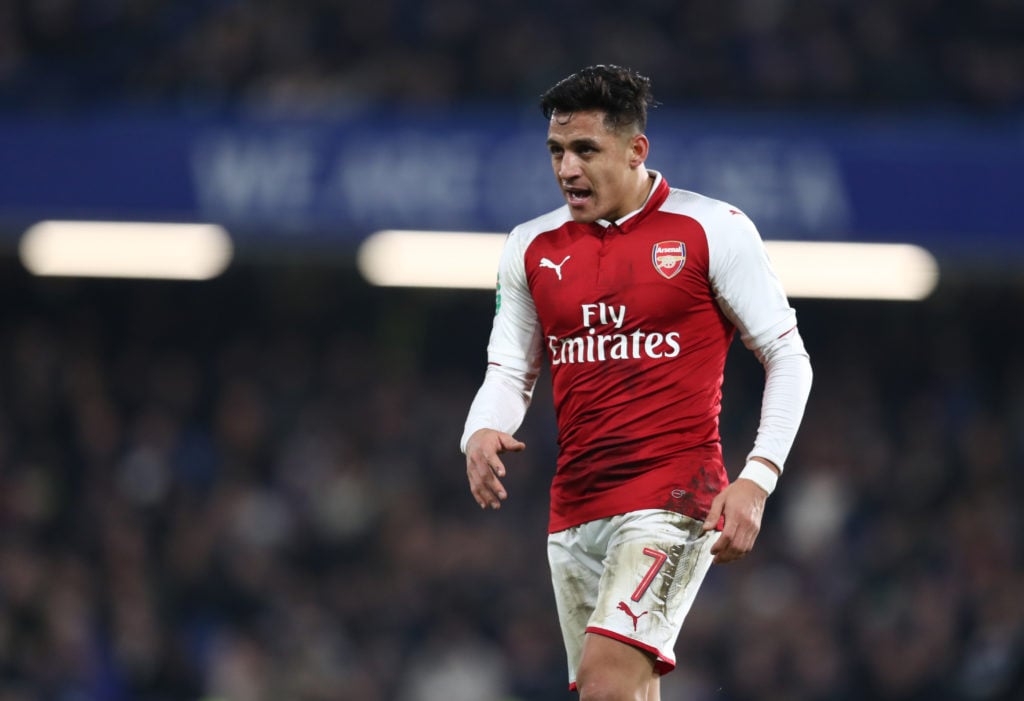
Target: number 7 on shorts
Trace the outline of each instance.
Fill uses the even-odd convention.
[[[651,548],[643,548],[643,554],[654,559],[653,563],[633,593],[631,599],[635,602],[639,602],[668,558],[668,554]]]

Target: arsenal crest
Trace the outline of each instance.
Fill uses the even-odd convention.
[[[667,279],[671,279],[681,271],[685,263],[686,257],[686,245],[679,241],[663,241],[653,245],[652,253],[652,261],[656,271]]]

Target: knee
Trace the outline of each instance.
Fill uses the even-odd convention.
[[[624,680],[612,670],[604,669],[590,669],[580,668],[577,678],[577,687],[580,701],[644,701],[647,692],[635,688]]]

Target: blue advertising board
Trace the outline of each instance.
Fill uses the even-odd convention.
[[[399,228],[501,231],[561,204],[544,147],[545,123],[534,111],[456,110],[426,114],[362,114],[321,121],[292,121],[252,118],[210,119],[110,114],[60,118],[0,117],[0,232],[9,241],[35,220],[60,218],[210,221],[226,224],[241,250],[251,244],[300,247],[308,242],[350,250],[375,229]],[[748,212],[766,239],[791,239],[913,242],[952,255],[1024,253],[1021,225],[1013,213],[1024,192],[1024,125],[1018,122],[944,117],[899,117],[779,114],[692,114],[659,109],[651,115],[649,167],[663,172],[671,184],[726,200]]]

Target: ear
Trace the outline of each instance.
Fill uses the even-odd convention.
[[[636,168],[643,164],[648,156],[650,145],[647,137],[643,134],[637,134],[631,137],[630,146],[630,167]]]

